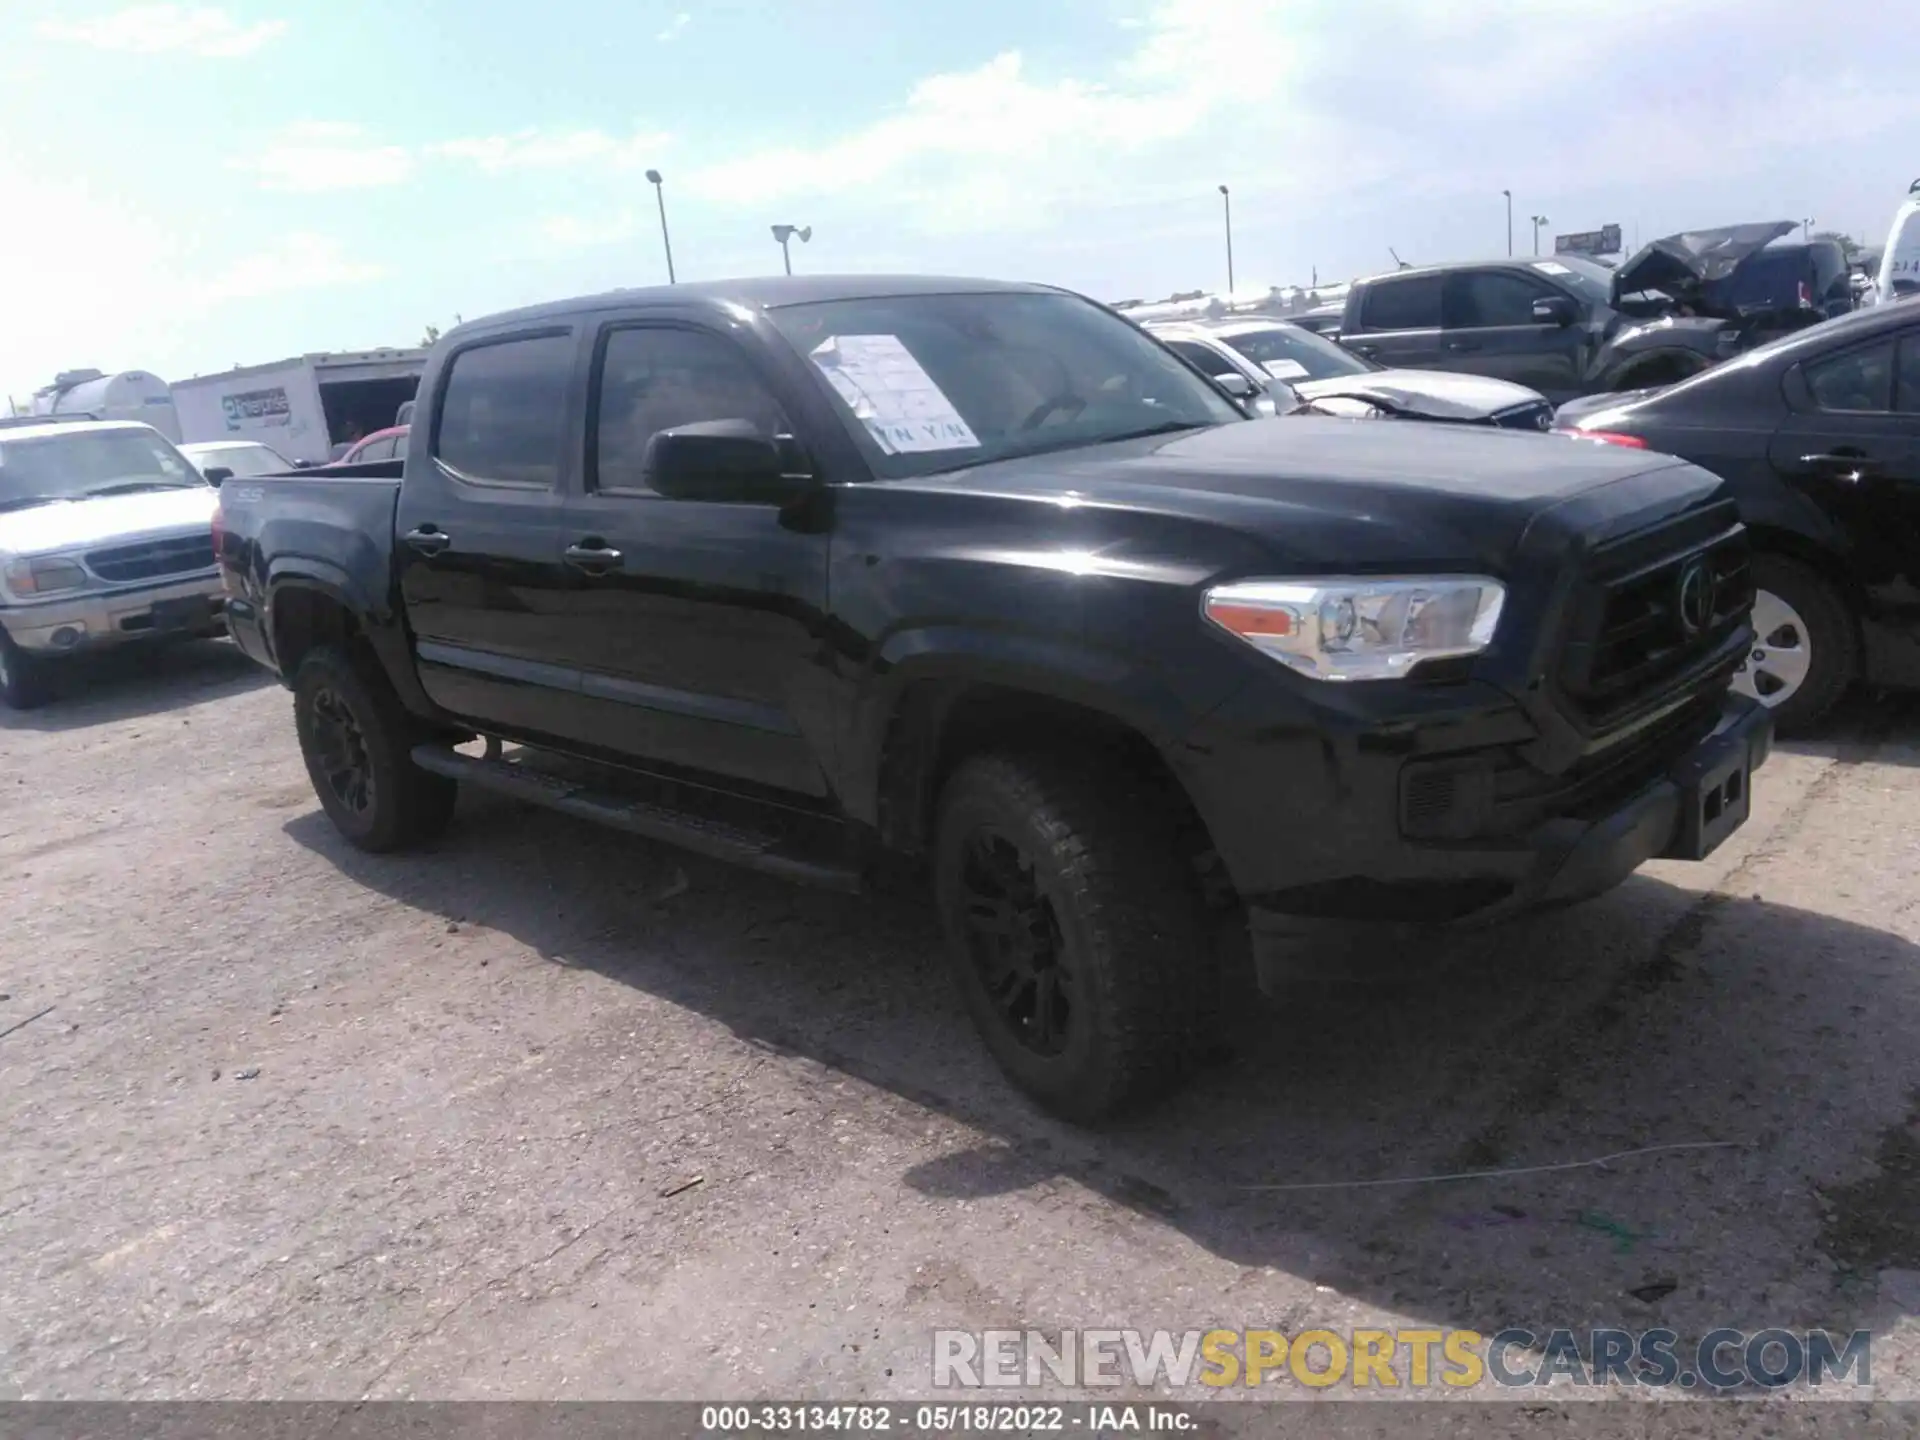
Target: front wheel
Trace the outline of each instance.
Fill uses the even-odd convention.
[[[340,650],[324,647],[310,652],[299,665],[294,684],[296,728],[306,768],[322,806],[340,833],[358,848],[372,852],[392,851],[433,838],[449,824],[457,798],[457,782],[420,769],[411,760],[411,749],[420,740],[419,726],[409,717],[383,676]]]
[[[0,629],[0,703],[13,710],[29,710],[44,704],[50,696],[44,665],[21,651],[4,631]]]
[[[1044,1107],[1070,1120],[1091,1123],[1166,1092],[1205,1051],[1219,983],[1203,900],[1163,796],[1127,796],[1125,778],[1046,756],[988,754],[966,761],[943,790],[934,851],[934,880],[948,956],[958,989],[986,1045],[1009,1077]]]
[[[1837,589],[1811,568],[1781,556],[1762,553],[1754,557],[1755,597],[1752,618],[1755,642],[1734,682],[1734,689],[1772,709],[1776,731],[1787,737],[1807,734],[1830,712],[1854,678],[1858,662],[1858,644],[1852,616]]]

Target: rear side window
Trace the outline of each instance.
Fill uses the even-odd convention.
[[[1441,328],[1442,278],[1436,274],[1402,279],[1392,278],[1373,282],[1368,288],[1362,311],[1362,325],[1368,331],[1391,331]]]
[[[1212,352],[1208,347],[1193,341],[1168,341],[1168,347],[1209,376],[1217,376],[1233,372],[1234,368],[1228,361]]]
[[[436,434],[435,456],[461,478],[477,482],[549,487],[557,485],[564,446],[567,389],[575,348],[572,336],[561,333],[506,340],[473,347],[456,354],[443,390]]]
[[[1895,343],[1889,340],[1809,363],[1804,368],[1805,379],[1815,404],[1822,411],[1846,413],[1883,413],[1892,410],[1895,357]]]

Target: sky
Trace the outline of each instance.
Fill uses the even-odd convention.
[[[651,168],[659,169],[680,280],[779,272],[772,223],[812,226],[812,241],[792,244],[797,271],[959,273],[1061,284],[1108,301],[1225,286],[1223,185],[1230,187],[1237,285],[1322,283],[1410,263],[1506,254],[1508,189],[1519,252],[1554,233],[1620,222],[1629,239],[1751,219],[1805,219],[1879,242],[1920,166],[1920,29],[1843,7],[1829,23],[1799,0],[768,0],[186,0],[0,0],[0,394],[23,399],[63,368],[146,369],[172,380],[309,352],[417,344],[427,329],[520,304],[667,279]]]

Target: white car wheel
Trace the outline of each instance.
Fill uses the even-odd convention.
[[[1812,638],[1808,626],[1797,610],[1773,591],[1759,589],[1755,595],[1751,619],[1756,636],[1752,650],[1734,678],[1734,690],[1771,708],[1782,706],[1794,697],[1805,683],[1813,664]]]

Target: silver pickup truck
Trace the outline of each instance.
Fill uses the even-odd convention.
[[[218,491],[175,447],[149,426],[128,422],[0,422],[0,705],[24,710],[48,699],[49,670],[62,659],[105,647],[224,633],[222,586],[215,565],[211,525]]]

